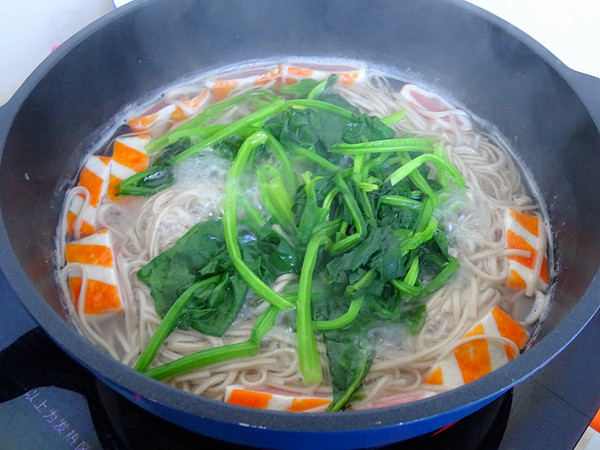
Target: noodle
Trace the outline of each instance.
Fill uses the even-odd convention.
[[[505,226],[502,208],[511,208],[521,212],[537,211],[537,205],[527,194],[520,172],[505,146],[494,136],[459,129],[456,116],[464,117],[464,111],[456,110],[429,113],[430,118],[450,116],[449,128],[442,128],[437,121],[429,120],[393,88],[385,77],[373,77],[348,89],[337,85],[333,89],[367,114],[384,118],[403,108],[406,116],[390,126],[401,135],[435,138],[463,177],[468,187],[467,195],[448,198],[438,218],[454,239],[451,250],[460,260],[459,273],[428,298],[426,322],[421,332],[415,336],[396,330],[381,329],[375,358],[364,384],[364,398],[351,406],[355,408],[369,407],[412,392],[424,397],[444,389],[422,383],[426,372],[462,343],[483,339],[509,345],[517,355],[520,349],[509,339],[489,336],[460,338],[495,305],[510,307],[518,298],[508,296],[504,284],[508,275],[507,254],[529,257],[528,252],[506,250],[502,237]],[[194,158],[193,167],[181,167],[178,183],[152,197],[98,205],[98,225],[112,230],[118,240],[117,265],[121,280],[124,313],[108,322],[91,320],[83,313],[84,301],[79,301],[77,310],[70,308],[79,330],[95,344],[126,365],[133,366],[160,322],[149,288],[137,278],[137,271],[155,257],[168,249],[196,223],[221,215],[227,167],[216,163],[208,157]],[[195,394],[223,400],[227,386],[234,384],[257,389],[266,387],[304,394],[331,393],[327,372],[323,383],[304,384],[298,363],[297,343],[286,322],[286,314],[281,315],[263,341],[258,355],[224,362],[175,376],[168,383]],[[256,318],[270,305],[254,298],[222,337],[207,336],[192,330],[176,330],[166,339],[152,366],[164,364],[206,348],[247,341]],[[539,320],[548,302],[547,295],[537,292],[532,310],[522,323],[530,326]],[[180,95],[199,92],[199,83],[174,89],[163,97],[165,101],[181,107]],[[69,297],[68,276],[82,267],[69,263],[61,270],[61,285],[65,298]],[[534,272],[538,274],[547,248],[541,219],[539,234],[544,241],[535,261]],[[228,123],[248,113],[242,106],[219,118],[218,123]],[[90,197],[84,188],[76,187],[67,195],[67,205],[75,195],[83,195],[86,203]],[[295,278],[285,274],[273,286],[278,293]],[[61,231],[58,254],[64,256],[65,232]],[[322,342],[316,342],[321,359],[326,362],[325,348]],[[232,95],[240,94],[249,89],[240,86]],[[87,276],[83,269],[83,293]],[[199,176],[198,168],[206,169]],[[81,218],[74,228],[79,229]]]

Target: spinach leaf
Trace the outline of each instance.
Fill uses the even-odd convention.
[[[317,184],[322,184],[322,178],[312,178],[310,172],[306,172],[302,177],[304,181],[304,189],[300,189],[295,197],[296,211],[296,218],[298,222],[297,233],[297,240],[299,251],[303,253],[314,230],[317,225],[325,221],[329,212],[328,210],[320,206],[317,197]]]
[[[294,109],[285,114],[285,119],[282,126],[281,132],[278,138],[284,147],[289,148],[293,146],[299,146],[307,149],[313,147],[318,155],[327,156],[328,151],[335,143],[339,142],[346,127],[346,119],[338,115],[325,111],[313,109],[308,109],[298,110]]]
[[[367,341],[365,330],[367,324],[356,325],[356,319],[351,325],[342,329],[323,332],[323,336],[326,346],[333,391],[333,400],[327,410],[331,412],[342,410],[351,402],[360,398],[360,390],[362,382],[368,373],[374,357],[374,347]]]
[[[167,146],[165,148],[161,155],[154,161],[154,165],[163,166],[170,165],[170,160],[177,155],[181,153],[188,148],[191,144],[191,138],[181,138],[174,143]]]
[[[395,137],[395,132],[378,118],[370,115],[362,114],[357,116],[355,120],[348,122],[342,136],[342,140],[337,142],[356,143],[365,142],[374,140],[391,139]]]
[[[172,159],[190,147],[191,143],[191,138],[181,138],[174,143],[166,146],[163,152],[155,161],[151,167],[132,176],[127,179],[127,183],[121,182],[117,187],[118,191],[118,195],[137,195],[146,196],[153,195],[168,187],[172,186],[174,182]]]
[[[139,270],[137,275],[140,280],[150,287],[157,312],[163,318],[176,300],[188,287],[204,279],[217,276],[218,281],[208,285],[204,285],[193,294],[179,325],[182,328],[192,328],[209,335],[221,336],[236,318],[245,300],[249,289],[247,283],[240,277],[232,263],[225,244],[222,220],[209,220],[198,224],[193,227],[169,249],[159,255]],[[272,282],[276,276],[290,270],[290,264],[282,264],[282,260],[293,258],[285,253],[293,249],[285,247],[276,252],[278,245],[267,240],[259,242],[248,231],[244,232],[243,227],[240,236],[240,246],[244,260],[254,270],[262,275],[265,280]],[[276,260],[275,254],[279,255],[280,261]]]
[[[233,135],[214,145],[213,150],[216,155],[224,159],[231,161],[235,158],[241,146],[245,139],[241,136],[237,135]]]
[[[140,280],[150,287],[158,315],[163,317],[182,293],[193,284],[209,276],[220,275],[219,283],[204,287],[193,294],[188,310],[181,320],[180,327],[185,328],[191,327],[203,333],[220,336],[234,320],[242,306],[248,291],[247,285],[239,279],[230,261],[224,241],[222,224],[220,220],[208,220],[193,227],[169,249],[159,255],[139,270],[137,275]]]
[[[321,83],[308,79],[278,91],[300,99],[286,100],[270,94],[264,97],[253,94],[252,99],[260,102],[263,108],[229,125],[204,125],[209,116],[221,114],[226,108],[218,105],[192,125],[169,133],[169,139],[178,141],[167,147],[152,169],[126,180],[122,191],[140,195],[157,192],[172,183],[172,165],[209,147],[220,156],[232,161],[226,184],[223,219],[197,224],[171,248],[143,267],[137,277],[149,286],[158,312],[162,317],[176,303],[162,334],[172,331],[175,315],[179,316],[179,325],[217,336],[222,335],[239,313],[250,287],[279,310],[296,308],[296,331],[301,372],[307,381],[320,381],[322,375],[314,332],[321,333],[326,348],[334,395],[331,411],[342,409],[361,395],[361,386],[376,353],[371,331],[381,326],[402,326],[408,333],[417,333],[423,326],[426,314],[424,298],[448,280],[459,264],[448,252],[447,234],[439,227],[433,213],[445,184],[429,178],[429,168],[424,162],[439,163],[453,178],[461,177],[445,158],[419,155],[431,151],[431,140],[411,139],[410,152],[394,139],[396,133],[381,119],[364,114],[331,89],[337,80],[335,76]],[[199,365],[257,351],[258,341],[232,348],[214,349],[195,357]],[[285,294],[275,293],[270,286],[281,274],[299,273],[298,281],[287,286]],[[252,185],[260,194],[259,202],[243,197],[243,192]],[[339,152],[339,147],[366,143],[354,153]],[[188,364],[183,362],[163,370],[171,373]],[[265,319],[265,330],[273,323],[275,311]],[[210,131],[210,136],[193,136]]]

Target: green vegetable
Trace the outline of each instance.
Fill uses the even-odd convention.
[[[195,329],[206,334],[221,336],[233,321],[244,303],[248,290],[248,286],[236,271],[227,253],[221,220],[211,220],[197,224],[171,248],[162,253],[140,269],[137,274],[138,278],[150,287],[157,312],[161,317],[165,316],[171,307],[184,292],[192,285],[196,286],[189,299],[188,312],[179,319],[179,327]],[[247,252],[253,254],[258,252],[248,243]]]
[[[263,132],[257,132],[248,138],[242,146],[229,172],[225,192],[225,199],[223,208],[224,212],[223,219],[224,235],[227,246],[227,250],[235,267],[241,276],[256,293],[275,306],[280,309],[289,309],[293,306],[280,295],[271,289],[248,265],[243,259],[238,240],[238,231],[236,224],[237,199],[239,195],[239,180],[251,154],[255,147],[266,142],[268,138],[267,134]]]
[[[220,129],[208,137],[178,153],[163,164],[158,166],[154,165],[147,169],[121,182],[117,187],[119,190],[119,195],[151,195],[160,191],[170,186],[173,181],[172,176],[166,177],[162,175],[166,167],[170,167],[194,155],[207,148],[217,144],[230,137],[251,127],[256,123],[261,123],[263,120],[282,109],[285,103],[282,99],[276,99],[270,104],[224,128]],[[142,184],[148,181],[156,181],[152,186],[152,190],[140,189]]]
[[[150,145],[163,151],[148,170],[121,183],[122,194],[143,195],[157,192],[173,183],[172,167],[211,146],[214,155],[232,161],[226,183],[222,218],[197,224],[169,249],[142,268],[137,276],[150,287],[158,313],[164,318],[135,367],[158,380],[180,372],[230,359],[256,354],[265,333],[272,326],[278,311],[295,309],[299,364],[305,383],[320,382],[324,376],[316,343],[320,338],[325,344],[334,396],[330,411],[340,410],[361,396],[362,383],[372,364],[376,347],[371,330],[381,326],[402,326],[407,333],[418,333],[425,322],[427,296],[442,286],[458,268],[458,260],[448,254],[448,237],[435,218],[435,209],[448,191],[464,187],[462,177],[433,138],[397,137],[388,125],[402,117],[402,111],[383,119],[363,114],[332,89],[335,77],[319,84],[312,79],[278,89],[287,99],[271,94],[249,93],[208,107],[203,113]],[[190,327],[220,337],[236,318],[250,291],[272,304],[256,323],[249,341],[206,350],[159,367],[146,370],[165,338],[177,327]],[[257,110],[229,125],[207,124],[236,104],[253,101]],[[291,273],[297,275],[297,282],[290,283],[281,294],[269,287],[279,276]],[[257,203],[242,194],[251,186],[261,194]],[[429,163],[434,164],[436,176],[432,176]]]
[[[399,168],[389,176],[389,180],[392,185],[394,185],[407,176],[425,162],[434,162],[440,173],[447,173],[454,178],[457,184],[462,187],[465,187],[465,183],[457,169],[446,160],[437,155],[429,154],[419,155],[418,157]]]
[[[212,277],[196,283],[189,287],[177,300],[171,307],[161,322],[159,326],[148,343],[146,348],[138,360],[134,368],[135,370],[144,371],[154,358],[162,343],[171,333],[175,329],[177,322],[183,315],[192,297],[198,290],[203,289],[212,285],[217,277]]]
[[[269,102],[277,97],[266,91],[250,91],[239,96],[224,100],[220,102],[207,107],[205,110],[192,119],[161,137],[147,144],[145,148],[151,156],[156,153],[167,145],[177,141],[182,132],[186,132],[190,130],[207,129],[211,127],[203,127],[207,122],[219,116],[224,112],[233,106],[250,101],[254,101],[255,103],[263,97]],[[224,128],[221,126],[213,126],[214,131]],[[206,137],[202,135],[199,137]]]
[[[342,331],[329,331],[324,334],[326,343],[333,391],[333,400],[327,410],[333,412],[341,410],[354,399],[360,399],[359,389],[362,382],[368,373],[374,356],[374,349],[366,342],[364,330],[354,330],[350,329]]]
[[[338,317],[338,318],[320,321],[314,321],[313,324],[314,328],[318,330],[331,330],[343,327],[353,321],[357,316],[359,312],[363,302],[363,297],[357,298],[351,301],[350,305],[347,312]]]
[[[180,373],[232,359],[251,356],[255,355],[260,347],[260,343],[265,335],[272,327],[279,311],[275,307],[270,307],[259,317],[252,330],[250,339],[246,342],[226,345],[209,349],[185,356],[170,363],[150,369],[144,372],[147,375],[158,380],[164,379]]]

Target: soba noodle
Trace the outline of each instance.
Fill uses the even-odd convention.
[[[376,340],[376,357],[364,382],[364,398],[352,404],[352,408],[363,408],[426,397],[444,389],[422,383],[426,372],[460,344],[480,337],[460,338],[497,304],[512,312],[515,302],[522,300],[523,293],[513,294],[505,286],[508,273],[503,210],[509,208],[541,217],[538,205],[530,196],[521,174],[506,146],[497,137],[475,131],[460,130],[455,119],[465,113],[457,109],[452,115],[449,128],[427,118],[392,87],[385,77],[375,76],[349,87],[337,85],[333,88],[364,113],[384,118],[402,109],[406,111],[405,117],[391,125],[399,135],[435,138],[445,149],[449,158],[462,175],[468,188],[464,196],[449,197],[437,217],[453,238],[452,254],[459,259],[460,269],[450,281],[430,296],[426,303],[427,317],[422,331],[415,336],[389,326],[373,330]],[[80,331],[96,345],[127,365],[133,366],[160,322],[149,288],[136,277],[137,270],[170,247],[194,225],[209,218],[221,216],[228,165],[210,156],[194,157],[177,169],[175,185],[149,198],[125,198],[118,202],[102,202],[98,208],[98,224],[113,232],[118,250],[116,265],[121,278],[124,313],[107,320],[91,319],[83,311],[83,301],[75,311],[71,301],[66,301]],[[195,394],[223,400],[226,387],[235,384],[253,389],[270,388],[302,394],[331,393],[327,372],[322,383],[305,384],[298,365],[297,342],[288,325],[295,312],[281,314],[262,342],[258,355],[219,363],[175,376],[168,383]],[[152,365],[162,365],[203,349],[247,341],[256,318],[269,306],[266,301],[253,297],[245,306],[233,325],[220,337],[208,336],[193,330],[175,330],[165,341]],[[547,295],[528,291],[527,296],[535,298],[535,308],[522,322],[529,326],[539,320],[547,302]],[[86,271],[76,264],[67,264],[60,272],[65,298],[69,298],[68,277],[74,273],[82,274],[85,287]],[[278,292],[295,279],[293,275],[282,275],[272,288]],[[220,119],[226,124],[248,113],[241,108]],[[520,351],[511,340],[500,337],[486,337],[512,347],[516,355]],[[328,370],[323,342],[317,342],[323,367]],[[176,94],[187,88],[179,88],[163,98],[179,105]],[[64,254],[64,229],[58,252]],[[81,188],[74,188],[70,196],[80,193]],[[541,260],[538,256],[536,263],[538,274]],[[540,236],[547,235],[542,228]]]

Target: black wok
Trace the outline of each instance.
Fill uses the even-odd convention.
[[[440,428],[482,407],[545,365],[577,335],[600,307],[600,189],[597,184],[600,177],[600,81],[569,70],[536,42],[504,22],[464,2],[439,0],[357,1],[233,1],[156,0],[136,3],[107,15],[61,46],[34,72],[0,112],[0,229],[1,267],[20,299],[50,337],[75,359],[130,400],[153,413],[182,426],[219,439],[266,447],[366,447],[398,441]],[[555,243],[555,256],[558,271],[552,308],[530,351],[492,374],[453,391],[410,404],[376,410],[330,414],[304,415],[247,409],[189,395],[132,371],[93,347],[68,324],[55,281],[55,233],[68,180],[73,178],[86,154],[123,106],[151,97],[164,86],[207,70],[249,60],[280,60],[288,56],[349,58],[381,64],[402,72],[408,80],[430,84],[498,128],[532,172],[547,206]]]

